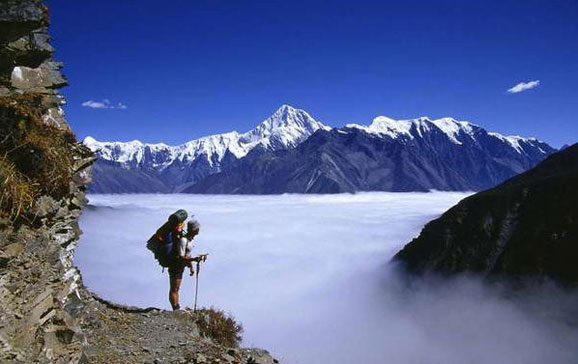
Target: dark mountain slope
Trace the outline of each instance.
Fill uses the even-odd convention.
[[[419,236],[408,244],[394,257],[394,261],[402,262],[408,272],[417,274],[429,271],[451,274],[468,271],[489,275],[523,276],[528,275],[546,276],[563,282],[578,283],[578,143],[548,157],[535,168],[509,180],[497,187],[477,194],[465,199],[435,220],[427,224]]]
[[[118,163],[99,159],[93,166],[93,182],[88,189],[92,193],[118,193],[118,191],[125,193],[166,193],[171,192],[169,187],[159,178],[153,174],[148,174],[145,170],[137,169],[129,169],[124,167]]]

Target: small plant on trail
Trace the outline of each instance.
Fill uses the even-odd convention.
[[[226,347],[238,347],[242,339],[241,335],[243,331],[242,325],[236,322],[234,318],[230,315],[225,313],[221,310],[210,308],[205,308],[197,311],[197,315],[196,324],[198,325],[201,335],[213,339],[220,344]]]

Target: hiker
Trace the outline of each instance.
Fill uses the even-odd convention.
[[[174,246],[172,260],[168,267],[170,283],[169,300],[174,311],[180,309],[179,298],[179,290],[181,285],[183,273],[186,267],[188,266],[191,277],[194,273],[192,262],[198,262],[205,258],[201,255],[194,257],[191,256],[191,251],[193,247],[192,240],[199,234],[200,228],[200,224],[194,219],[192,219],[187,222],[187,230],[185,234],[180,237]]]
[[[179,210],[169,216],[168,220],[159,228],[147,242],[147,248],[154,253],[155,258],[163,268],[168,268],[170,282],[169,301],[174,311],[180,309],[179,298],[179,291],[182,280],[182,276],[185,268],[188,266],[192,277],[194,273],[193,268],[193,262],[197,262],[197,275],[200,268],[200,263],[206,260],[207,254],[200,255],[196,257],[191,257],[192,241],[198,234],[200,230],[200,225],[194,218],[187,222],[187,231],[183,233],[183,226],[189,214],[184,210]],[[198,288],[198,278],[197,282],[196,291]]]

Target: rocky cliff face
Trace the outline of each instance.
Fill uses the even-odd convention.
[[[40,0],[5,0],[0,3],[0,362],[7,363],[270,363],[277,362],[263,350],[238,348],[236,323],[215,310],[169,312],[153,309],[137,309],[114,305],[98,298],[84,288],[80,273],[73,264],[73,254],[80,232],[78,218],[87,201],[84,192],[91,180],[90,169],[95,158],[91,151],[76,141],[64,118],[61,107],[65,100],[55,91],[67,83],[60,72],[61,64],[53,61],[48,31],[48,11]]]
[[[578,143],[548,157],[535,168],[515,177],[496,187],[465,199],[445,213],[438,219],[427,224],[418,237],[408,244],[394,257],[394,261],[401,262],[407,271],[418,274],[430,271],[446,274],[465,272],[513,277],[535,276],[546,277],[571,284],[578,284],[578,166]]]

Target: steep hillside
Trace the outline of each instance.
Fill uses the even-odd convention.
[[[550,156],[534,168],[494,188],[477,194],[465,199],[435,220],[427,224],[419,236],[408,244],[394,257],[394,261],[401,262],[408,272],[419,274],[429,271],[451,274],[463,272],[473,272],[485,275],[540,276],[574,284],[578,283],[578,180],[578,143]]]
[[[172,189],[156,176],[141,169],[126,168],[121,164],[117,162],[100,159],[94,165],[92,170],[93,182],[89,188],[89,192],[100,193],[170,193]]]

